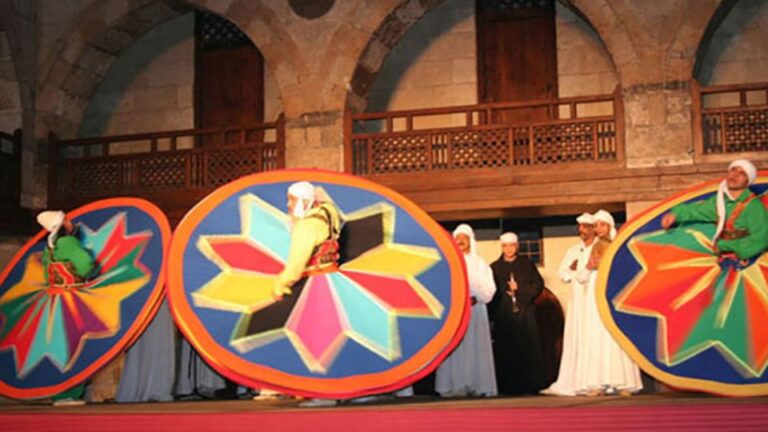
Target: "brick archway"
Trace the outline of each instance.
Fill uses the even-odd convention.
[[[733,9],[739,0],[724,0],[713,13],[709,22],[702,34],[696,50],[695,59],[692,69],[692,77],[700,81],[703,70],[704,62],[709,51],[712,40],[716,32],[725,19]]]
[[[289,54],[298,50],[288,34],[279,26],[277,20],[271,18],[271,11],[260,3],[246,0],[238,0],[206,8],[204,0],[154,0],[133,6],[119,14],[105,12],[117,9],[126,3],[116,0],[108,0],[87,9],[78,17],[76,25],[61,48],[55,51],[55,56],[44,63],[49,66],[41,72],[44,76],[37,102],[37,110],[44,129],[56,131],[62,137],[73,136],[80,124],[89,100],[114,61],[120,56],[122,52],[150,30],[172,19],[193,11],[202,9],[218,14],[234,23],[245,32],[262,53],[266,66],[271,68],[280,89],[284,75],[294,75],[305,67],[298,62],[301,57]],[[81,25],[86,22],[93,25]]]
[[[355,66],[348,90],[345,108],[354,111],[361,111],[365,109],[368,92],[375,81],[378,73],[389,53],[410,28],[427,13],[443,2],[443,0],[406,0],[399,3],[381,22],[372,34],[361,54]],[[611,47],[604,36],[605,26],[596,26],[591,15],[596,14],[598,19],[604,19],[598,12],[602,9],[587,10],[576,0],[556,0],[561,4],[571,10],[595,32],[606,49],[617,71],[617,60],[611,52]],[[634,57],[634,50],[627,38],[614,38],[613,44],[623,46],[625,51],[631,52],[630,57]]]

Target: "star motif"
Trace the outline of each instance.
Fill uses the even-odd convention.
[[[435,248],[395,243],[395,209],[390,205],[382,202],[341,216],[345,223],[340,241],[342,252],[339,270],[305,278],[294,285],[292,294],[278,301],[271,296],[277,274],[283,269],[290,245],[290,217],[257,196],[247,194],[240,197],[241,233],[234,235],[206,235],[199,238],[197,248],[220,268],[220,272],[192,294],[195,306],[228,311],[241,314],[233,330],[230,344],[240,352],[248,352],[287,337],[309,371],[326,373],[345,344],[351,340],[390,362],[402,356],[397,319],[403,317],[439,319],[443,312],[443,306],[416,278],[442,259]]]
[[[658,318],[657,358],[668,366],[678,365],[710,348],[714,348],[738,371],[747,378],[761,376],[768,365],[768,332],[764,332],[764,324],[768,318],[768,294],[764,291],[768,283],[768,255],[764,254],[742,271],[720,265],[711,240],[714,227],[709,224],[698,224],[667,231],[656,231],[633,238],[628,245],[629,250],[641,266],[641,270],[613,300],[616,310],[637,315]]]
[[[66,287],[48,286],[45,281],[40,252],[29,256],[21,280],[0,296],[0,314],[2,325],[0,329],[0,349],[13,349],[18,378],[23,378],[47,357],[61,372],[67,372],[77,360],[87,340],[111,337],[119,331],[121,324],[120,302],[132,295],[149,281],[149,273],[139,260],[151,236],[150,231],[127,235],[125,213],[119,213],[94,232],[86,226],[81,226],[83,234],[82,244],[94,254],[99,271],[98,276],[78,286]]]

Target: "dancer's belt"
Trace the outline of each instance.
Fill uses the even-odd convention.
[[[749,236],[749,230],[745,228],[740,229],[724,230],[719,237],[723,240],[734,240],[743,238]]]
[[[302,278],[305,277],[314,276],[328,273],[338,271],[339,266],[335,261],[330,263],[326,263],[325,265],[315,266],[305,269],[301,276]]]

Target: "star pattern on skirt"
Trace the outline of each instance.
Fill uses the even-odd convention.
[[[273,286],[287,259],[291,239],[289,216],[254,194],[244,194],[239,199],[240,233],[232,235],[201,235],[197,242],[198,249],[219,268],[220,272],[192,294],[195,306],[239,313],[238,323],[233,327],[230,345],[243,354],[287,337],[308,370],[322,374],[327,372],[346,343],[351,340],[388,361],[393,361],[401,357],[398,317],[440,319],[445,308],[417,279],[442,258],[436,248],[396,243],[395,209],[383,201],[342,215],[345,222],[341,240],[342,254],[338,270],[303,278],[292,289],[293,293],[278,301],[272,295]]]

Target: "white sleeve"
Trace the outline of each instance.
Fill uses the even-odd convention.
[[[571,246],[567,251],[565,255],[562,260],[558,269],[558,277],[564,282],[569,282],[573,279],[575,275],[574,271],[570,269],[571,264],[576,260],[578,260],[577,251],[578,253],[578,246]]]
[[[476,298],[478,302],[486,304],[491,301],[496,291],[496,287],[491,267],[480,258],[474,267],[474,269],[476,278],[475,287],[473,294]]]
[[[589,270],[585,268],[577,271],[574,276],[575,276],[576,281],[580,283],[581,284],[585,284],[588,282],[591,275],[594,271],[595,270]]]

